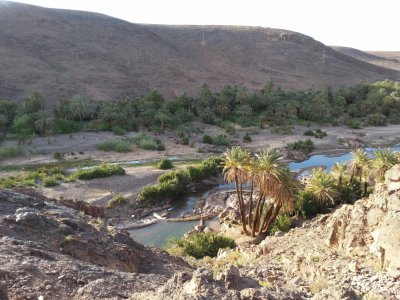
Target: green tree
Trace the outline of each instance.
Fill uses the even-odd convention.
[[[379,181],[383,181],[385,172],[397,163],[398,163],[398,161],[394,152],[389,148],[384,148],[382,149],[378,149],[373,152],[374,157],[372,161],[372,166],[374,170],[376,180]]]
[[[89,111],[89,102],[87,97],[83,95],[79,94],[77,94],[72,97],[70,101],[70,110],[71,118],[78,120],[82,122],[84,118],[88,115]]]
[[[338,193],[335,186],[335,181],[334,177],[330,174],[326,173],[323,169],[319,168],[315,168],[306,184],[306,190],[310,192],[319,203],[325,205],[334,203],[334,200]]]
[[[40,111],[45,109],[45,103],[43,98],[41,94],[37,92],[34,92],[28,97],[23,100],[22,109],[23,110],[23,114],[32,114]]]
[[[241,219],[243,230],[247,236],[249,232],[246,225],[246,214],[243,196],[243,184],[245,183],[247,175],[247,169],[250,162],[250,154],[246,151],[239,148],[241,147],[234,147],[228,150],[224,154],[223,168],[223,172],[228,183],[235,183]]]

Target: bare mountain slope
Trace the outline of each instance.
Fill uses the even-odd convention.
[[[370,51],[366,52],[353,48],[336,46],[332,46],[333,49],[346,55],[350,56],[368,63],[377,65],[383,67],[392,69],[400,71],[400,51]]]
[[[394,71],[366,63],[337,52],[307,36],[289,31],[255,27],[193,26],[163,26],[134,24],[99,14],[75,11],[49,9],[16,3],[0,1],[0,98],[20,98],[36,90],[42,93],[51,101],[77,93],[85,93],[95,100],[112,100],[125,95],[137,96],[155,88],[170,96],[186,91],[190,94],[195,94],[203,83],[207,83],[213,88],[220,88],[227,84],[241,84],[253,89],[260,89],[268,79],[283,87],[293,89],[316,87],[351,85],[360,81],[370,81],[395,78]]]

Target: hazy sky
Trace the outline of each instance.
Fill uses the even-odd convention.
[[[400,51],[400,0],[246,0],[240,1],[230,0],[106,0],[23,0],[15,2],[28,3],[47,7],[72,9],[98,12],[136,23],[171,24],[238,25],[246,25],[279,28],[291,30],[306,34],[328,45],[348,46],[364,50],[393,50]]]

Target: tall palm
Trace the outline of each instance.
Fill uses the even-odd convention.
[[[369,166],[369,159],[365,150],[361,148],[359,148],[352,152],[352,161],[351,159],[350,164],[351,180],[355,177],[359,177],[359,181],[361,184],[361,178],[363,169]]]
[[[335,181],[334,177],[330,174],[326,173],[323,169],[319,168],[314,169],[309,180],[308,181],[306,186],[306,190],[310,191],[318,202],[322,204],[334,203],[334,199],[338,194],[338,193],[335,187]]]
[[[82,95],[75,95],[71,98],[70,107],[70,113],[72,118],[77,119],[82,122],[82,121],[87,115],[89,111],[88,98]]]
[[[254,237],[257,229],[259,233],[262,228],[259,227],[260,219],[262,215],[265,201],[267,196],[272,196],[275,190],[279,187],[282,176],[282,172],[285,172],[286,166],[281,160],[280,162],[281,156],[277,150],[272,148],[269,148],[263,151],[262,151],[256,155],[256,165],[255,170],[257,178],[257,182],[259,193],[259,197],[258,197],[255,211],[255,215],[253,220],[252,231],[252,236]]]
[[[224,155],[223,167],[223,171],[225,179],[228,183],[235,183],[238,200],[241,219],[243,230],[246,235],[249,235],[246,225],[246,220],[245,216],[246,214],[245,207],[243,199],[243,184],[245,181],[247,174],[247,167],[250,161],[250,152],[243,150],[239,147],[234,147],[226,151]]]
[[[394,151],[389,148],[385,148],[381,149],[378,149],[373,152],[374,160],[373,158],[372,164],[376,178],[379,181],[383,181],[385,172],[394,165],[398,162],[398,160],[394,152]]]
[[[264,217],[263,223],[260,227],[260,233],[265,235],[269,232],[270,227],[282,209],[286,212],[293,212],[294,208],[294,192],[298,187],[298,181],[294,177],[292,173],[286,168],[280,172],[278,181],[279,183],[276,187],[270,194],[271,199],[270,210],[268,210]]]
[[[341,186],[345,177],[347,176],[348,167],[346,163],[341,162],[337,162],[332,168],[331,173],[332,176],[336,179],[339,186]]]

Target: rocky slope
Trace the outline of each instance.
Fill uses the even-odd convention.
[[[71,203],[49,199],[32,190],[20,189],[18,193],[0,189],[0,299],[37,299],[41,296],[45,299],[236,299],[363,299],[395,300],[400,299],[399,221],[400,217],[400,164],[386,172],[385,182],[377,185],[373,194],[368,198],[359,200],[353,205],[343,205],[333,212],[299,224],[287,233],[268,237],[258,245],[243,243],[233,250],[220,250],[216,259],[207,258],[190,264],[159,249],[142,246],[131,239],[127,233],[116,229],[105,220],[87,215],[75,209]],[[209,198],[220,205],[214,212],[224,210],[226,205],[234,205],[235,197],[220,193]],[[95,210],[85,207],[86,213],[94,214]],[[210,201],[203,204],[205,208],[210,207]],[[234,228],[234,224],[226,227]]]
[[[288,89],[350,85],[363,81],[371,81],[396,78],[396,74],[391,70],[366,63],[335,51],[307,36],[290,31],[268,28],[220,26],[162,26],[134,24],[95,13],[49,9],[5,1],[0,1],[0,98],[17,99],[38,90],[52,103],[62,97],[69,97],[75,93],[85,93],[94,100],[114,100],[121,96],[137,96],[157,88],[170,97],[185,91],[195,95],[203,83],[208,83],[213,89],[219,89],[227,84],[240,84],[257,91],[270,79],[276,84]]]
[[[127,233],[113,229],[113,227],[104,223],[102,219],[95,218],[46,198],[0,190],[0,286],[3,294],[0,299],[37,299],[42,296],[46,299],[127,299],[137,292],[156,290],[178,271],[190,271],[191,267],[182,260],[172,257],[162,250],[145,247],[133,241]]]
[[[353,48],[347,47],[331,46],[334,50],[344,54],[355,58],[368,63],[377,65],[383,67],[392,69],[400,71],[400,52],[392,51],[386,51],[388,52],[380,51],[370,51],[366,52]],[[399,80],[399,77],[396,79]]]

